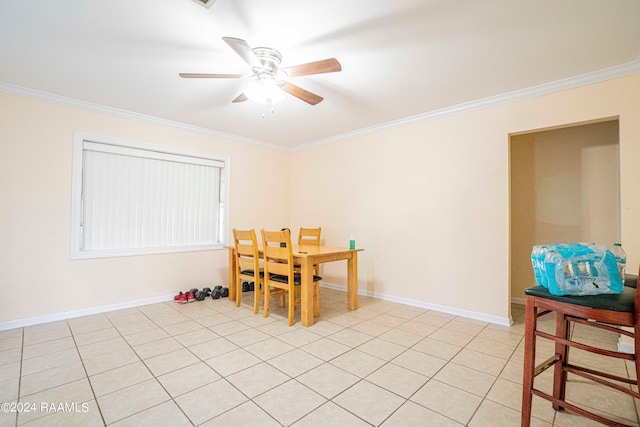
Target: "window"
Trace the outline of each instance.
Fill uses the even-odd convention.
[[[72,207],[72,228],[71,259],[78,259],[214,249],[224,246],[228,233],[228,215],[229,161],[228,157],[84,133],[76,132],[74,136]]]

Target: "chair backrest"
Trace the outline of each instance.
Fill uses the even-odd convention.
[[[293,255],[290,234],[289,230],[279,231],[267,231],[263,229],[261,231],[262,236],[265,279],[268,283],[271,274],[287,276],[292,287],[294,279],[294,272]]]
[[[236,264],[238,271],[238,273],[245,270],[252,270],[255,272],[259,271],[259,262],[260,264],[259,252],[256,234],[254,229],[246,230],[239,230],[233,229],[234,242],[236,251]]]
[[[315,228],[305,228],[301,227],[298,236],[298,245],[309,245],[320,246],[321,227]]]

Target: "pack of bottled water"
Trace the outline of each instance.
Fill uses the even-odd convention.
[[[533,247],[531,257],[536,283],[548,289],[551,294],[558,295],[579,295],[618,294],[622,292],[624,278],[619,267],[619,261],[610,250],[603,246],[587,243],[560,243],[562,244],[538,245]]]

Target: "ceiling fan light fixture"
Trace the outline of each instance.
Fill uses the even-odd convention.
[[[269,75],[263,76],[259,74],[253,79],[252,79],[247,88],[244,90],[244,94],[251,100],[260,104],[274,104],[284,99],[285,94],[281,89],[279,84],[273,76]]]

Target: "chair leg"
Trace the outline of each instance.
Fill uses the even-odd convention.
[[[239,307],[241,306],[242,286],[241,287],[242,280],[240,277],[240,275],[238,271],[236,274],[236,306]]]
[[[269,315],[269,311],[270,293],[270,288],[269,286],[265,284],[264,287],[264,306],[263,310],[264,312],[264,316],[266,319]]]
[[[535,355],[536,349],[536,342],[535,331],[537,327],[537,320],[535,302],[535,298],[531,296],[527,296],[525,306],[525,335],[524,358],[523,383],[521,422],[521,427],[529,427],[531,421],[532,395],[531,391],[533,387],[534,383]]]
[[[288,306],[288,326],[292,326],[294,323],[294,319],[295,297],[295,291],[296,290],[292,289],[289,291]]]
[[[315,317],[319,317],[320,313],[320,289],[319,284],[318,282],[314,282],[314,315]]]
[[[565,399],[566,389],[567,373],[565,369],[568,363],[569,351],[570,347],[561,343],[555,342],[555,354],[560,358],[560,362],[555,364],[554,369],[554,378],[553,395],[556,399],[564,401]],[[569,339],[571,330],[570,322],[566,318],[564,314],[556,312],[556,337],[564,339]],[[561,411],[565,408],[557,404],[553,404],[553,409],[557,411]]]
[[[260,297],[263,292],[261,289],[261,285],[259,280],[257,280],[256,282],[255,280],[254,291],[254,314],[258,314],[259,310],[259,305]]]

